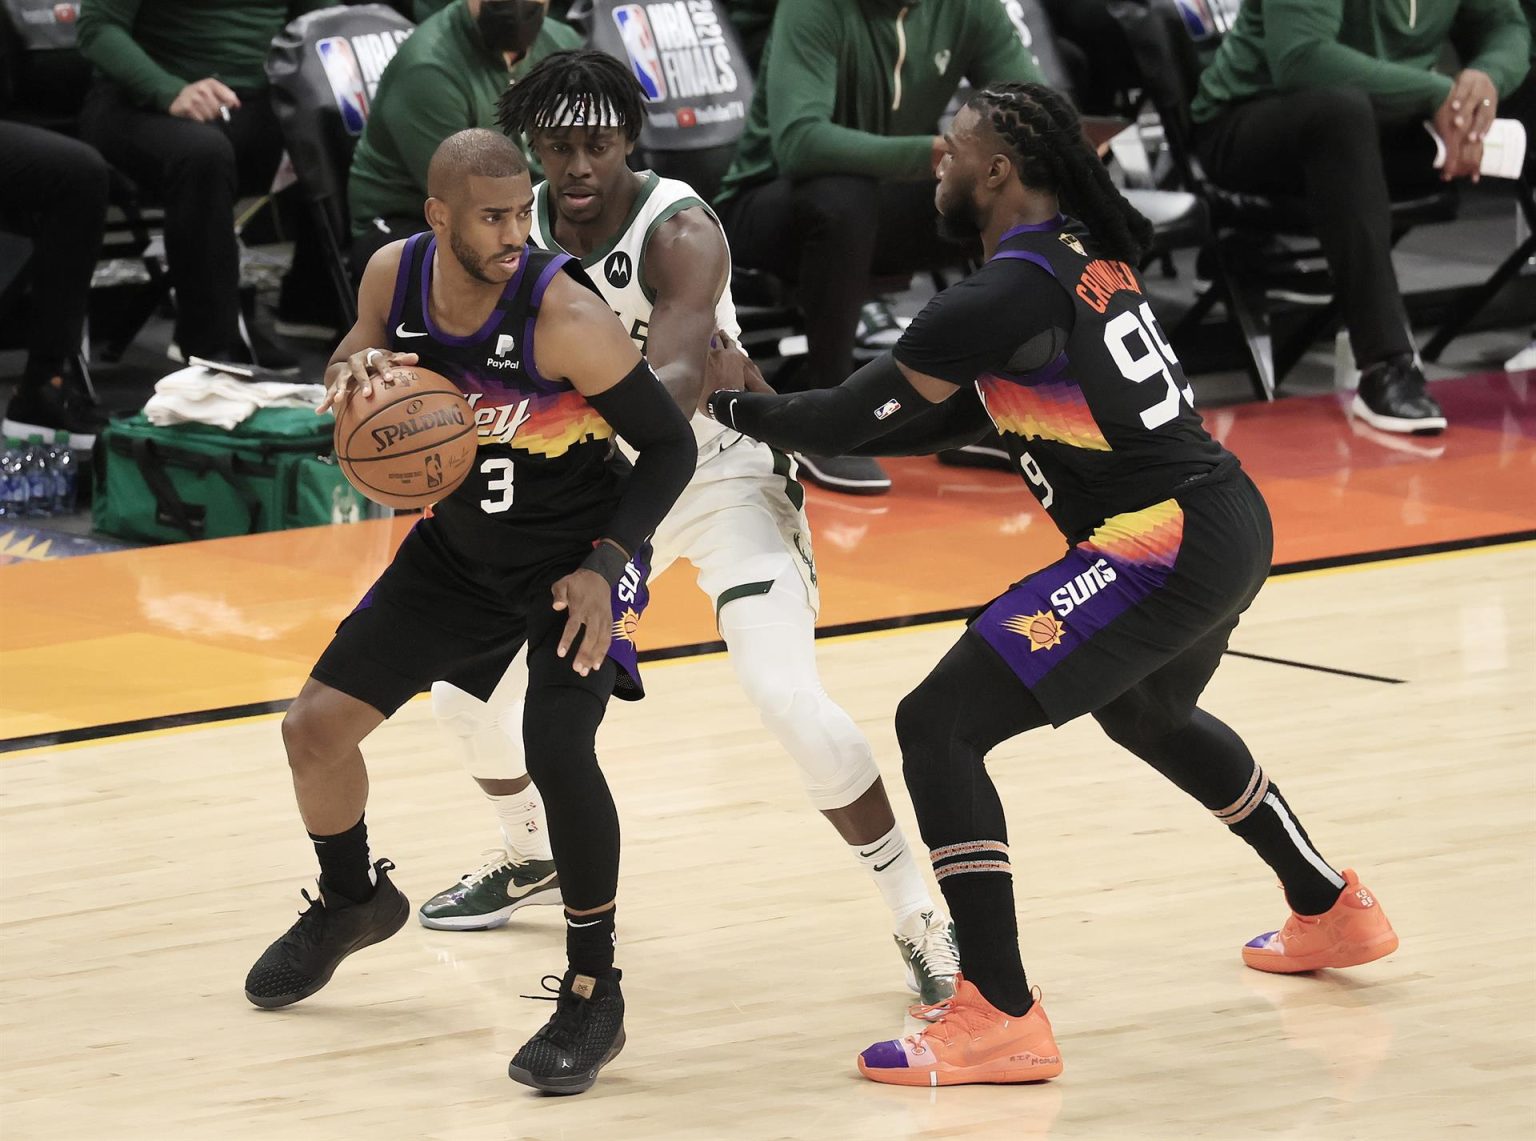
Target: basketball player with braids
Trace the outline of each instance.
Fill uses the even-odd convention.
[[[814,647],[817,588],[802,492],[788,457],[699,415],[692,416],[698,471],[654,537],[653,576],[683,558],[697,568],[699,588],[709,596],[739,680],[766,725],[795,761],[808,796],[841,834],[891,910],[894,935],[913,989],[929,1004],[950,995],[958,962],[948,918],[936,904],[894,817],[867,739],[820,685]],[[549,178],[534,190],[533,238],[541,247],[577,257],[678,405],[690,414],[699,406],[707,375],[752,367],[729,343],[710,349],[712,335],[728,341],[739,333],[729,288],[730,256],[719,222],[688,185],[625,165],[643,123],[643,91],[625,63],[597,50],[550,55],[503,95],[499,118],[509,133],[528,137]],[[465,762],[496,810],[503,839],[484,865],[422,906],[419,919],[428,927],[461,931],[499,926],[520,906],[559,902],[561,886],[544,842],[538,788],[530,784],[520,746],[503,728],[521,724],[525,673],[519,660],[489,701],[446,680],[433,686],[433,704],[446,731],[460,741]]]
[[[1150,235],[1081,138],[1075,114],[1062,98],[1041,85],[1008,83],[975,92],[954,121],[938,171],[936,206],[949,229],[980,238],[988,260],[976,274],[934,298],[888,356],[861,369],[836,389],[784,396],[717,390],[707,404],[719,422],[780,446],[834,455],[857,447],[872,455],[923,452],[978,436],[991,419],[1036,498],[1070,543],[1064,557],[1010,587],[980,613],[927,678],[898,704],[896,728],[920,829],[957,928],[963,974],[952,1000],[923,1009],[924,1031],[866,1048],[857,1065],[873,1081],[910,1085],[1035,1081],[1060,1075],[1063,1064],[1048,1019],[1030,989],[1019,955],[1007,831],[1002,806],[984,765],[987,751],[1019,733],[1091,714],[1112,740],[1153,766],[1254,849],[1280,879],[1292,913],[1281,927],[1243,946],[1243,961],[1261,971],[1294,972],[1362,964],[1394,951],[1398,939],[1374,898],[1351,871],[1337,872],[1316,850],[1280,792],[1235,732],[1196,705],[1238,621],[1267,576],[1273,546],[1268,508],[1236,460],[1204,431],[1176,357],[1153,315],[1136,269]]]
[[[282,723],[299,808],[320,864],[319,896],[251,968],[244,989],[257,1007],[285,1007],[321,989],[347,954],[392,936],[409,916],[409,900],[389,881],[390,861],[370,863],[364,814],[369,782],[358,744],[413,695],[444,677],[468,693],[489,697],[513,656],[526,645],[528,710],[522,729],[528,763],[546,797],[550,841],[565,896],[568,963],[552,1018],[510,1062],[512,1078],[550,1093],[582,1092],[623,1045],[623,999],[613,963],[619,832],[613,800],[596,760],[593,741],[610,695],[640,696],[630,624],[644,607],[644,545],[693,473],[693,439],[684,418],[573,258],[528,245],[534,197],[526,162],[518,148],[498,132],[473,128],[447,137],[431,158],[425,214],[432,231],[384,246],[368,263],[359,292],[357,321],[333,355],[322,408],[392,382],[388,369],[419,363],[458,383],[474,409],[479,443],[472,473],[408,533],[390,565],[338,629]],[[639,452],[628,476],[615,460],[613,437],[619,431]]]

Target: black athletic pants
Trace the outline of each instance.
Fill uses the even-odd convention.
[[[1432,142],[1419,121],[1381,123],[1364,92],[1327,86],[1256,99],[1227,108],[1214,120],[1196,127],[1197,151],[1211,180],[1228,189],[1268,195],[1302,195],[1306,200],[1309,218],[1336,282],[1336,297],[1360,367],[1413,350],[1408,321],[1391,260],[1390,185],[1401,193],[1438,186]]]
[[[23,384],[38,385],[47,382],[80,347],[93,268],[100,250],[108,195],[108,166],[99,153],[83,143],[48,130],[0,120],[0,226],[17,229],[32,239],[34,251],[29,263],[32,297],[26,340],[28,357]]]
[[[968,251],[938,237],[933,180],[908,183],[878,183],[875,179],[851,175],[828,175],[797,181],[782,178],[741,191],[719,208],[736,264],[773,273],[794,283],[805,319],[808,344],[806,387],[833,387],[851,375],[859,310],[872,294],[871,278],[962,263]]]
[[[165,243],[170,279],[177,295],[177,342],[185,353],[218,357],[239,344],[239,251],[233,225],[235,203],[241,194],[266,194],[283,150],[283,141],[267,92],[238,92],[242,106],[232,109],[230,121],[197,122],[135,105],[118,85],[98,77],[87,96],[80,122],[82,137],[144,188],[165,209]],[[295,257],[284,287],[311,298],[328,298],[332,291],[306,211],[292,211]]]

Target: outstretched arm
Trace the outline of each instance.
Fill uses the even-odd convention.
[[[772,395],[725,390],[712,393],[708,406],[709,414],[721,423],[782,449],[825,455],[847,454],[912,421],[932,405],[945,401],[957,391],[958,385],[910,370],[886,354],[864,366],[837,387],[787,395]]]
[[[722,230],[705,209],[690,207],[662,223],[648,239],[643,263],[644,282],[655,294],[645,354],[658,378],[687,417],[691,416],[701,401],[711,337],[716,331],[716,306],[728,283],[730,271],[729,254]]]

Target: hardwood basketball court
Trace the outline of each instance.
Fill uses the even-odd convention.
[[[866,1083],[852,1066],[858,1049],[901,1032],[907,996],[882,906],[738,691],[723,657],[694,653],[649,664],[647,702],[613,708],[598,741],[626,830],[619,916],[630,1044],[581,1098],[545,1099],[507,1080],[505,1061],[548,1014],[538,978],[563,966],[559,909],[525,909],[500,931],[454,934],[414,926],[348,961],[325,991],[282,1012],[250,1008],[239,989],[248,965],[290,920],[314,868],[292,801],[271,703],[291,696],[330,628],[385,561],[399,528],[368,524],[0,568],[0,812],[1,1137],[10,1138],[1090,1138],[1520,1138],[1536,1135],[1536,407],[1520,375],[1436,385],[1455,426],[1440,442],[1384,440],[1352,431],[1326,397],[1209,414],[1272,500],[1286,573],[1273,578],[1244,622],[1204,704],[1241,731],[1331,861],[1360,869],[1403,937],[1397,954],[1361,969],[1287,978],[1246,970],[1238,946],[1284,919],[1284,903],[1265,868],[1203,811],[1084,722],[1019,738],[994,751],[991,767],[1009,811],[1025,962],[1055,1024],[1067,1073],[1047,1086],[902,1089]],[[864,502],[812,496],[828,629],[884,627],[821,642],[825,684],[870,734],[893,794],[900,790],[893,707],[959,633],[958,622],[930,620],[980,602],[1060,547],[1009,477],[902,463],[895,496]],[[369,740],[372,845],[416,904],[469,869],[494,838],[488,813],[416,700]],[[715,637],[682,568],[664,581],[641,637],[655,651],[706,645]]]

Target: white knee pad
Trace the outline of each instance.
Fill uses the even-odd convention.
[[[449,683],[440,681],[433,684],[431,694],[434,715],[445,732],[461,742],[461,759],[472,777],[487,780],[514,780],[526,774],[521,732],[523,704],[521,696],[526,687],[526,669],[522,670],[522,685],[507,684],[519,670],[515,662],[487,703]]]
[[[795,760],[811,802],[821,811],[847,807],[865,793],[880,776],[867,740],[848,714],[826,694],[818,678],[814,648],[814,616],[796,582],[793,590],[774,587],[769,593],[735,599],[720,609],[720,626],[741,686],[756,707],[764,723]]]

